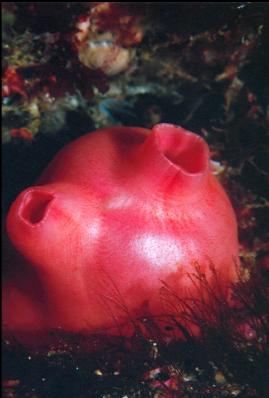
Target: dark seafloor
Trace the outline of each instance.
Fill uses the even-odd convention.
[[[46,353],[28,352],[18,344],[15,348],[7,341],[2,341],[3,397],[8,398],[197,398],[269,398],[269,350],[268,346],[269,318],[268,284],[269,280],[269,180],[269,106],[269,3],[240,2],[228,3],[91,3],[50,3],[2,3],[2,101],[3,222],[10,204],[21,190],[32,183],[59,148],[79,136],[97,128],[113,124],[151,126],[160,122],[175,123],[199,134],[209,143],[216,173],[227,190],[235,208],[239,225],[240,253],[242,264],[241,280],[233,293],[241,304],[240,314],[246,322],[243,334],[234,328],[234,312],[227,309],[224,320],[213,328],[201,323],[201,339],[186,335],[185,341],[167,343],[143,336],[137,324],[137,332],[128,343],[108,340],[102,343],[103,349],[91,355],[83,353],[77,345],[75,336],[60,335],[58,347],[51,347]],[[96,44],[89,54],[81,44],[86,41]],[[117,49],[117,56],[111,56],[111,46]],[[82,24],[90,20],[88,28]]]

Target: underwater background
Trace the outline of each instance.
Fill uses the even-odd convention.
[[[12,347],[9,341],[3,340],[3,397],[56,398],[116,397],[127,398],[211,398],[216,397],[265,398],[269,397],[269,352],[268,348],[269,312],[268,284],[269,280],[269,109],[268,105],[269,87],[269,3],[240,2],[228,3],[171,3],[71,2],[37,3],[3,2],[2,7],[2,215],[4,220],[11,203],[24,188],[32,184],[59,149],[72,140],[95,129],[111,125],[150,127],[161,122],[179,125],[202,136],[208,143],[216,174],[230,196],[238,218],[242,272],[241,279],[234,293],[242,305],[242,319],[246,319],[244,333],[238,334],[233,328],[233,313],[228,313],[226,319],[214,328],[201,324],[202,338],[186,337],[185,341],[161,344],[138,334],[126,345],[108,341],[103,343],[103,350],[88,356],[73,345],[72,336],[62,336],[61,348],[52,347],[45,353],[30,353],[20,346]]]

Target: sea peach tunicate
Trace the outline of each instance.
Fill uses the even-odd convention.
[[[182,128],[169,124],[158,124],[150,130],[136,127],[109,127],[83,136],[63,148],[45,170],[35,185],[24,190],[11,206],[7,220],[7,230],[16,255],[5,272],[3,289],[4,331],[10,333],[44,332],[59,329],[69,332],[106,333],[119,333],[130,320],[145,316],[153,316],[165,324],[165,316],[177,316],[181,302],[191,300],[192,307],[201,295],[209,309],[211,304],[210,291],[213,295],[221,291],[225,298],[229,298],[230,284],[237,280],[238,249],[237,226],[234,212],[228,197],[210,169],[208,145],[201,137]],[[184,320],[184,327],[192,329],[191,322]],[[194,277],[198,267],[201,280]],[[164,295],[164,290],[171,292],[169,297]]]

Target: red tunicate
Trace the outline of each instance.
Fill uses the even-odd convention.
[[[7,220],[7,230],[14,249],[4,280],[3,291],[3,317],[5,333],[17,335],[38,332],[46,333],[52,330],[62,330],[68,332],[128,334],[130,330],[123,325],[132,325],[135,320],[150,316],[166,330],[170,319],[176,319],[181,313],[183,303],[194,309],[199,307],[197,303],[204,303],[209,313],[215,305],[213,297],[220,295],[229,301],[230,287],[237,279],[238,251],[237,224],[231,204],[224,190],[210,170],[208,145],[201,137],[182,128],[168,124],[158,124],[151,130],[134,127],[111,127],[84,135],[62,149],[45,170],[35,185],[22,192],[11,206]],[[180,318],[186,330],[196,333],[195,326],[186,318]]]

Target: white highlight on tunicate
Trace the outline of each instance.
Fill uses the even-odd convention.
[[[110,200],[109,204],[107,206],[108,209],[125,209],[132,206],[133,200],[133,199],[129,197],[125,194],[121,195],[118,195],[114,198]]]
[[[184,252],[180,246],[181,245],[172,238],[165,236],[144,234],[144,235],[137,237],[134,242],[135,248],[138,253],[142,257],[146,258],[149,262],[156,266],[161,267],[169,265],[175,265],[175,270],[180,262],[184,256]]]
[[[98,238],[101,232],[101,223],[99,219],[97,218],[93,219],[92,219],[90,224],[87,226],[87,230],[90,238]]]

